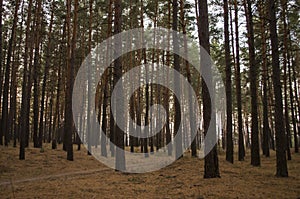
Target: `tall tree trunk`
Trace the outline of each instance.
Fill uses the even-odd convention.
[[[16,3],[14,11],[14,14],[13,23],[11,35],[8,46],[7,58],[6,62],[4,86],[3,95],[2,114],[2,128],[1,130],[4,135],[5,139],[5,146],[8,146],[9,139],[8,138],[8,122],[7,124],[8,118],[8,95],[9,87],[10,71],[11,65],[10,67],[13,51],[13,44],[16,32],[16,28],[18,20],[18,12],[20,4],[20,0],[17,0]]]
[[[44,105],[46,88],[48,73],[49,73],[50,61],[51,56],[50,55],[52,47],[52,30],[54,14],[54,1],[53,3],[51,13],[51,17],[50,22],[48,36],[48,42],[46,52],[46,60],[44,74],[43,82],[42,87],[41,106],[40,111],[40,115],[39,134],[39,147],[42,148],[42,139],[44,124]],[[47,104],[47,101],[46,102]]]
[[[272,57],[273,79],[273,83],[275,98],[275,119],[276,141],[276,168],[277,166],[276,176],[281,177],[288,177],[288,173],[286,156],[285,151],[286,153],[286,140],[284,124],[282,94],[282,89],[281,91],[282,86],[280,80],[280,64],[279,60],[278,41],[277,29],[276,10],[276,5],[274,0],[268,0],[268,7],[270,23],[270,31],[272,51]]]
[[[294,113],[293,93],[292,88],[291,78],[290,61],[290,48],[289,43],[290,35],[288,27],[288,18],[287,1],[285,0],[281,0],[282,14],[282,19],[284,26],[284,38],[283,43],[284,49],[283,54],[284,52],[284,72],[285,78],[284,76],[285,86],[285,91],[286,95],[289,92],[291,108],[292,117],[293,129],[294,141],[295,151],[297,154],[299,150],[298,147],[298,141],[297,134],[296,121]],[[290,140],[291,142],[291,137],[290,126],[286,124],[287,137],[289,145],[287,146],[291,145]],[[287,113],[285,114],[288,120],[289,120],[288,107],[288,96],[286,96],[285,97],[285,110]],[[291,156],[289,148],[287,148],[288,156],[289,161],[291,159],[290,154]],[[287,87],[289,83],[289,90]]]
[[[67,71],[67,84],[66,88],[65,107],[65,124],[64,128],[65,136],[66,140],[65,141],[67,153],[67,160],[72,161],[73,161],[73,143],[72,139],[73,131],[73,126],[72,105],[72,94],[74,77],[75,59],[76,40],[77,36],[77,18],[78,4],[78,0],[74,0],[74,9],[73,30],[72,40],[70,43],[71,34],[70,36],[71,30],[70,31],[71,26],[70,22],[71,12],[71,0],[67,0],[67,19],[68,39],[67,56],[68,60]]]
[[[288,83],[287,65],[288,37],[287,31],[286,12],[286,4],[287,2],[283,0],[281,0],[282,12],[282,18],[284,26],[283,45],[283,65],[284,75],[283,80],[284,88],[283,86],[284,92],[284,112],[285,126],[286,134],[287,140],[286,138],[287,143],[287,147],[286,149],[288,160],[291,160],[291,154],[290,150],[291,144],[291,139],[290,122],[289,111],[288,92],[287,82]]]
[[[124,171],[126,167],[125,162],[124,141],[124,133],[117,124],[116,126],[116,154],[115,169],[119,171]],[[116,34],[121,33],[122,23],[122,9],[121,0],[115,0],[114,3],[115,12],[114,29],[114,33]],[[120,88],[122,88],[122,58],[117,58],[114,63],[115,72],[116,78],[116,82],[120,81]],[[121,121],[121,120],[124,116],[124,110],[121,108],[117,108],[117,113],[116,121]],[[114,49],[116,54],[121,53],[120,51],[122,46],[118,46],[119,45],[121,45],[121,40],[118,40],[117,43],[117,49]],[[119,97],[116,101],[116,104],[120,104],[123,103],[121,99],[121,102]],[[120,91],[119,95],[122,96],[123,94],[123,89],[120,89]]]
[[[2,23],[3,6],[3,0],[0,0],[0,105],[1,103],[2,97],[2,93],[3,77],[3,50],[2,33],[3,32]],[[2,128],[0,131],[0,145],[3,145],[3,133]],[[2,125],[1,123],[0,128],[1,128],[1,124]]]
[[[164,104],[166,108],[166,144],[168,147],[168,156],[171,156],[172,154],[173,149],[172,144],[171,142],[172,138],[170,127],[170,115],[169,104],[169,100],[168,100],[170,97],[169,90],[167,89],[165,89],[165,95]],[[169,53],[170,45],[170,34],[168,34],[167,37],[168,44],[167,45],[166,59],[166,65],[169,66],[170,66],[170,51]],[[171,28],[171,1],[168,1],[168,23],[167,27],[169,31]],[[166,81],[169,82],[169,76],[167,71],[167,74]]]
[[[239,161],[243,161],[245,156],[244,139],[243,128],[242,107],[242,103],[241,88],[241,84],[240,65],[240,59],[239,32],[239,27],[238,8],[238,0],[234,0],[235,20],[235,40],[236,46],[236,72],[235,76],[236,80],[236,91],[238,114],[238,159]]]
[[[231,77],[232,73],[231,68],[230,45],[229,33],[228,16],[228,1],[224,0],[224,24],[225,44],[225,50],[226,70],[226,110],[227,115],[226,134],[226,160],[229,162],[233,163],[233,147],[232,128],[232,87],[231,89],[232,82]]]
[[[58,136],[58,132],[60,127],[60,94],[62,78],[61,69],[61,65],[63,65],[62,60],[63,54],[65,53],[63,47],[63,45],[61,45],[59,51],[60,52],[57,77],[57,82],[56,95],[56,99],[55,112],[53,122],[53,131],[54,135],[52,137],[52,149],[56,149],[57,147]],[[62,32],[62,41],[65,41],[66,35],[66,19],[65,19]]]
[[[203,107],[204,131],[205,137],[208,132],[209,125],[212,124],[212,130],[211,134],[216,135],[215,129],[216,125],[215,110],[212,109],[214,102],[214,93],[209,94],[208,87],[206,86],[212,85],[212,69],[208,67],[205,71],[209,73],[209,78],[210,78],[209,82],[205,82],[202,80]],[[209,32],[208,13],[208,9],[207,0],[203,0],[198,2],[199,12],[199,18],[198,29],[200,38],[199,39],[200,45],[210,54]],[[213,148],[205,157],[204,172],[204,178],[213,178],[220,177],[219,168],[218,156],[217,151],[217,147],[215,144]],[[201,65],[205,65],[202,61]],[[214,139],[209,141],[214,142]]]
[[[177,98],[174,94],[175,112],[174,131],[174,135],[176,135],[177,139],[178,140],[175,140],[176,147],[175,154],[176,158],[181,158],[183,153],[182,144],[182,129],[180,129],[180,124],[182,121],[180,107],[181,98],[181,94],[180,90],[181,90],[180,78],[178,74],[179,73],[180,73],[180,62],[179,55],[175,54],[174,54],[174,68],[178,73],[174,73],[174,75],[175,93],[177,94]],[[174,32],[172,36],[173,36],[173,47],[174,51],[179,51],[179,42],[177,33],[178,27],[178,2],[177,0],[173,0],[173,13],[172,17],[173,21],[172,24],[172,28]]]
[[[142,143],[142,147],[141,149],[142,151],[145,155],[145,157],[148,157],[148,142],[149,128],[148,126],[149,122],[149,86],[147,83],[145,91],[145,103],[146,103],[144,120],[145,122],[144,137],[147,137],[141,139]],[[144,29],[144,17],[143,0],[141,0],[141,28]],[[143,64],[146,65],[147,65],[147,58],[146,49],[142,49],[142,54]],[[146,66],[145,70],[146,82],[149,80],[147,78],[148,74],[148,70]],[[142,40],[144,40],[144,35],[142,32]]]
[[[188,92],[189,108],[189,117],[190,124],[189,122],[190,128],[190,134],[192,137],[193,133],[196,133],[196,120],[194,112],[194,103],[195,103],[192,98],[192,91],[190,88]],[[180,8],[181,12],[180,13],[180,17],[182,28],[183,34],[186,35],[187,34],[186,27],[187,21],[186,23],[185,15],[184,4],[184,0],[180,0]],[[190,68],[189,62],[186,60],[185,61],[185,68],[187,76],[188,81],[191,86],[192,84],[192,82]],[[191,143],[191,152],[192,157],[196,157],[197,155],[196,137],[195,136]],[[188,57],[188,49],[186,37],[185,35],[184,41],[184,53],[186,58]]]
[[[268,69],[267,52],[267,48],[265,28],[266,25],[265,20],[265,12],[264,1],[259,1],[259,12],[261,23],[262,44],[262,63],[263,69],[262,73],[263,87],[263,138],[263,142],[262,146],[263,150],[263,154],[267,157],[271,156],[270,155],[269,149],[270,131],[269,127],[268,110],[268,90],[267,86],[268,74]]]
[[[33,110],[34,114],[33,119],[33,131],[34,129],[33,135],[34,147],[36,148],[40,147],[40,142],[42,142],[42,134],[40,135],[41,137],[39,137],[38,133],[38,129],[39,107],[38,103],[39,99],[39,85],[38,80],[40,65],[40,52],[41,34],[41,30],[42,30],[41,26],[42,0],[38,0],[36,3],[37,8],[35,14],[36,19],[35,26],[35,45],[34,50],[35,48],[34,55],[33,75],[34,91],[34,95]]]
[[[88,150],[87,154],[90,155],[92,154],[91,148],[92,142],[92,132],[93,134],[91,127],[92,126],[91,119],[93,114],[91,108],[92,105],[90,104],[92,96],[91,95],[91,75],[89,70],[88,73],[88,98],[87,117],[87,136]],[[90,0],[89,3],[89,39],[88,44],[89,52],[91,51],[92,39],[92,31],[93,13],[93,0]]]
[[[257,71],[256,58],[254,44],[254,39],[253,20],[253,16],[252,9],[251,0],[244,0],[244,6],[246,15],[247,23],[248,36],[249,56],[250,72],[250,76],[251,104],[251,122],[252,120],[251,129],[251,165],[256,166],[260,166],[259,142],[259,138],[258,117],[258,113],[257,92]]]
[[[107,104],[108,98],[107,94],[108,86],[109,74],[105,74],[103,83],[104,85],[104,89],[102,109],[103,112],[102,117],[102,131],[103,131],[105,135],[107,134],[107,129],[106,131],[107,125],[107,108],[108,102]],[[110,0],[108,4],[108,22],[107,37],[108,39],[111,35],[112,31],[112,0]],[[107,156],[106,143],[106,137],[107,136],[101,136],[101,155],[105,157]],[[110,53],[109,49],[106,53],[108,54],[106,56],[107,58],[111,56],[109,53]],[[112,44],[108,43],[107,46],[108,47]],[[108,60],[107,61],[108,63]]]

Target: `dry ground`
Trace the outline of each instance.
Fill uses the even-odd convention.
[[[103,165],[87,154],[86,150],[76,151],[74,145],[74,155],[75,161],[71,162],[66,160],[66,153],[61,150],[51,150],[49,145],[45,145],[45,151],[41,154],[40,149],[26,148],[26,161],[18,161],[18,148],[6,147],[0,146],[0,198],[199,198],[300,198],[300,154],[293,154],[293,160],[288,162],[289,172],[290,178],[278,178],[274,176],[275,172],[275,153],[271,152],[271,158],[261,158],[262,166],[255,168],[250,165],[250,158],[248,153],[245,162],[236,162],[232,165],[226,162],[224,154],[222,151],[219,157],[221,178],[217,179],[203,179],[203,167],[204,161],[197,158],[190,158],[188,155],[167,167],[155,172],[142,174],[124,174],[113,170]]]

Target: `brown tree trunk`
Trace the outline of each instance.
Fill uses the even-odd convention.
[[[50,60],[51,56],[50,55],[52,47],[52,30],[54,14],[54,2],[53,2],[51,14],[48,36],[48,42],[46,52],[46,60],[44,74],[43,82],[42,87],[41,106],[40,111],[40,115],[39,134],[39,147],[42,148],[42,139],[44,124],[44,105],[47,80],[48,75],[49,71]],[[46,102],[47,104],[47,101]]]
[[[260,166],[259,142],[258,116],[257,90],[257,71],[256,58],[254,44],[253,18],[251,0],[244,0],[244,6],[246,15],[247,23],[248,36],[249,56],[250,72],[250,76],[251,104],[251,122],[252,120],[251,129],[251,165],[256,166]]]
[[[2,96],[1,98],[2,94],[3,77],[3,49],[2,34],[3,30],[2,26],[2,22],[3,6],[3,0],[0,0],[0,103],[1,105]],[[3,133],[2,128],[0,131],[0,145],[3,145]],[[1,128],[1,124],[2,125],[1,123],[0,128]]]
[[[73,31],[72,40],[70,43],[71,34],[70,36],[71,30],[70,31],[71,26],[70,22],[71,8],[71,0],[67,0],[67,21],[68,37],[67,58],[68,58],[67,77],[66,95],[65,100],[65,124],[64,128],[65,136],[66,140],[64,140],[66,145],[67,155],[67,160],[72,161],[73,161],[73,143],[72,138],[73,132],[74,126],[73,128],[72,104],[72,94],[74,77],[75,59],[76,40],[77,38],[77,18],[78,4],[78,0],[74,0],[74,8]]]
[[[13,23],[11,35],[8,46],[7,58],[6,62],[5,75],[4,86],[3,95],[2,114],[2,128],[1,130],[4,135],[5,139],[5,146],[8,146],[9,139],[7,138],[9,137],[8,132],[8,122],[7,124],[8,118],[8,99],[9,85],[10,73],[11,65],[10,67],[13,51],[13,44],[16,32],[16,28],[18,19],[18,12],[20,4],[20,0],[17,0],[16,3],[14,11],[14,14]]]
[[[270,23],[270,31],[272,51],[272,57],[273,79],[273,83],[275,98],[275,119],[276,141],[276,168],[277,166],[276,176],[281,177],[288,177],[288,173],[286,156],[285,151],[286,153],[286,140],[284,124],[283,110],[282,93],[282,89],[281,91],[282,86],[280,80],[280,67],[278,45],[277,25],[276,14],[276,9],[277,7],[274,0],[268,0],[268,7]]]
[[[124,141],[124,133],[117,124],[116,126],[116,133],[115,131],[116,139],[116,154],[115,169],[119,171],[124,171],[126,167],[125,162]],[[121,0],[115,0],[114,3],[115,12],[114,29],[114,33],[116,34],[121,33],[122,23],[122,9]],[[117,58],[114,63],[116,82],[120,81],[120,87],[122,88],[122,58]],[[121,120],[124,116],[124,110],[120,108],[117,108],[117,114],[116,121],[121,121]],[[117,49],[114,49],[116,54],[120,53],[121,47],[121,46],[116,45]],[[124,102],[118,100],[120,100],[120,98],[118,98],[115,103],[120,104]],[[120,96],[124,95],[123,94],[123,90],[121,89],[120,90]],[[117,44],[121,45],[121,40],[117,40]]]
[[[224,25],[225,45],[225,50],[226,70],[226,112],[227,116],[226,133],[226,160],[231,163],[233,163],[233,147],[232,128],[232,87],[231,89],[232,83],[231,77],[232,75],[231,67],[230,46],[229,32],[228,17],[228,1],[224,0]]]
[[[208,74],[209,72],[209,78],[210,78],[209,82],[205,82],[202,79],[202,87],[203,103],[204,135],[207,134],[210,123],[213,125],[213,132],[209,132],[215,135],[216,120],[215,115],[215,110],[212,109],[214,102],[214,93],[209,94],[208,85],[212,86],[212,72],[211,68],[206,68]],[[208,9],[207,0],[203,0],[198,2],[199,12],[199,19],[198,28],[200,39],[199,37],[199,42],[202,47],[210,54],[209,32],[208,13]],[[213,178],[220,177],[219,168],[219,164],[217,151],[217,147],[215,144],[213,148],[205,157],[204,174],[204,178]],[[216,140],[210,140],[210,142],[214,142]],[[201,65],[205,65],[202,62]],[[208,145],[210,143],[205,143]]]
[[[175,139],[175,144],[176,148],[175,153],[176,158],[181,158],[183,153],[182,144],[182,129],[178,129],[180,128],[180,124],[182,121],[180,108],[181,96],[181,89],[180,78],[177,74],[180,73],[180,62],[179,55],[175,54],[174,55],[174,68],[178,73],[174,73],[174,77],[175,93],[177,93],[177,98],[174,94],[175,112],[174,131],[174,135],[176,135],[177,139],[176,141]],[[174,51],[179,51],[179,42],[177,33],[178,27],[178,2],[177,0],[173,0],[173,13],[172,17],[173,21],[172,24],[172,28],[174,32],[172,36],[173,36],[173,47]]]
[[[262,44],[262,63],[263,69],[262,73],[263,87],[263,138],[263,142],[262,146],[263,150],[263,154],[267,157],[271,156],[270,155],[269,149],[270,131],[269,127],[268,110],[268,105],[269,107],[268,100],[268,90],[267,86],[268,72],[267,49],[266,37],[265,28],[266,25],[265,20],[265,12],[264,1],[260,1],[259,4],[259,11],[261,23]]]
[[[235,20],[235,29],[236,33],[235,37],[236,41],[236,75],[235,73],[236,79],[236,96],[238,112],[238,160],[243,162],[245,155],[244,139],[243,128],[242,107],[241,85],[240,65],[240,59],[239,32],[239,27],[238,8],[238,1],[236,0],[234,0]]]

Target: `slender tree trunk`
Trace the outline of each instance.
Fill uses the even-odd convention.
[[[35,14],[36,18],[35,27],[35,44],[33,71],[33,78],[34,88],[33,93],[34,91],[33,114],[34,112],[33,121],[33,135],[34,147],[36,148],[41,147],[39,143],[42,143],[42,133],[40,136],[38,133],[38,129],[39,109],[39,104],[38,106],[39,98],[39,85],[38,80],[40,65],[40,53],[41,33],[42,27],[41,23],[42,17],[41,18],[42,4],[42,0],[38,0],[36,3],[37,8]]]
[[[74,0],[74,12],[73,33],[72,40],[70,43],[71,32],[70,28],[71,28],[70,22],[71,8],[71,0],[67,0],[67,24],[68,34],[68,38],[67,59],[68,57],[67,78],[66,94],[65,101],[65,124],[64,128],[65,136],[66,140],[65,141],[67,153],[67,160],[72,161],[73,161],[73,142],[72,140],[73,128],[72,103],[72,94],[74,77],[75,59],[76,40],[77,36],[77,18],[78,4],[78,0]]]
[[[232,128],[232,87],[231,89],[232,83],[231,77],[232,75],[231,67],[230,46],[229,32],[228,17],[228,1],[224,0],[224,23],[225,43],[225,50],[226,70],[226,110],[227,115],[226,134],[226,160],[229,162],[233,163],[233,147]]]
[[[251,165],[256,166],[260,166],[259,142],[258,112],[257,93],[257,71],[256,58],[254,44],[254,39],[253,20],[253,16],[252,9],[251,0],[244,0],[244,4],[246,15],[247,22],[248,38],[249,53],[250,75],[250,84],[251,96],[251,122],[252,120],[251,129]]]
[[[175,140],[176,147],[175,154],[176,158],[181,158],[183,153],[182,144],[182,129],[180,129],[180,124],[182,121],[180,107],[181,98],[181,94],[180,90],[181,90],[180,78],[178,74],[181,71],[180,68],[180,62],[179,55],[175,54],[174,55],[174,68],[178,73],[174,73],[174,75],[175,93],[177,93],[177,98],[174,94],[175,112],[174,131],[174,135],[176,135],[177,139],[178,140]],[[173,36],[173,49],[179,51],[179,42],[177,33],[178,27],[178,2],[177,0],[173,0],[173,11],[172,20],[173,18],[172,28],[174,32],[172,36]]]
[[[166,109],[166,144],[168,147],[168,156],[171,156],[172,154],[173,149],[172,144],[171,142],[172,138],[170,127],[170,118],[169,101],[170,95],[168,89],[166,89],[165,92],[165,97],[164,102]],[[170,66],[170,51],[169,53],[170,45],[170,34],[168,34],[167,37],[168,44],[167,49],[168,50],[166,56],[166,65],[169,66]],[[168,26],[167,26],[170,31],[171,28],[171,1],[168,1]],[[166,81],[169,82],[169,76],[167,72],[167,74]]]
[[[282,86],[280,80],[280,65],[279,61],[278,40],[277,30],[276,9],[276,5],[274,0],[268,0],[268,7],[270,23],[270,31],[272,51],[272,57],[273,79],[273,83],[275,98],[275,118],[276,140],[276,168],[277,166],[276,176],[281,177],[288,177],[288,173],[286,156],[285,151],[286,153],[286,140],[284,124],[282,94],[281,90]]]
[[[9,143],[8,136],[8,128],[7,124],[8,118],[8,95],[9,87],[10,71],[11,65],[10,67],[13,51],[13,44],[16,32],[16,28],[18,19],[18,12],[20,4],[20,0],[17,0],[16,3],[14,11],[14,14],[13,23],[11,35],[8,46],[7,58],[6,63],[5,75],[4,86],[3,95],[2,114],[2,128],[1,130],[4,135],[5,139],[5,146],[8,146],[8,141]]]
[[[117,124],[116,126],[116,146],[117,146],[116,150],[116,154],[115,169],[119,171],[124,171],[126,167],[125,162],[124,141],[124,133]],[[116,34],[121,33],[122,23],[122,9],[121,0],[115,0],[114,3],[115,12],[114,29],[114,33]],[[116,78],[116,82],[120,81],[120,86],[122,89],[122,78],[121,80],[122,74],[122,58],[117,58],[114,63],[115,72]],[[119,121],[124,117],[124,110],[120,108],[117,108],[117,115],[116,120]],[[121,46],[116,45],[117,49],[114,49],[116,53],[120,53],[121,47]],[[120,104],[124,102],[120,101],[119,97],[116,101],[116,104]],[[122,97],[123,93],[123,91],[121,88],[119,93]],[[119,40],[118,39],[117,44],[121,45],[121,41]]]
[[[263,154],[267,157],[271,156],[270,155],[269,148],[269,143],[270,131],[269,127],[268,110],[268,105],[269,107],[268,100],[268,90],[267,86],[268,72],[267,49],[266,37],[265,28],[266,25],[265,20],[265,12],[264,1],[260,1],[259,4],[259,11],[261,23],[262,44],[262,63],[263,69],[262,73],[263,87],[263,144],[262,149],[263,147]]]
[[[57,82],[56,98],[55,113],[53,121],[53,130],[54,134],[52,137],[52,149],[56,149],[57,147],[58,136],[58,132],[60,127],[60,90],[61,86],[62,74],[61,76],[62,55],[64,52],[63,46],[61,45],[59,50],[60,54],[58,65]],[[66,19],[63,26],[62,41],[64,41],[66,37]],[[57,126],[56,128],[56,124],[57,122]]]
[[[46,51],[46,60],[44,74],[43,82],[42,87],[41,106],[40,111],[40,115],[39,134],[39,147],[42,148],[42,137],[43,133],[42,133],[44,126],[44,105],[46,88],[48,73],[49,73],[50,61],[51,56],[50,55],[52,47],[52,30],[54,14],[54,2],[53,2],[51,14],[48,36],[48,43]],[[47,104],[47,101],[46,102]]]
[[[0,0],[0,105],[1,103],[2,97],[2,93],[3,77],[3,50],[2,33],[3,32],[2,27],[2,22],[3,6],[3,0]],[[3,133],[2,128],[0,131],[0,145],[3,145]],[[1,128],[1,124],[2,125],[1,123],[0,128]]]
[[[195,132],[196,134],[196,120],[194,112],[194,103],[195,103],[192,98],[192,90],[190,90],[188,91],[189,109],[190,133],[191,137]],[[182,0],[180,0],[180,11],[181,9],[180,16],[180,20],[182,21],[181,26],[182,24],[182,30],[184,35],[188,34],[187,33],[186,28],[185,14],[184,5],[184,1]],[[185,61],[185,68],[187,76],[188,81],[191,86],[192,84],[192,82],[190,68],[189,62],[186,60]],[[196,137],[195,136],[191,143],[191,153],[192,157],[196,157],[197,155]],[[184,53],[186,58],[188,57],[188,49],[186,37],[185,35],[184,42]]]
[[[236,54],[236,75],[235,73],[236,79],[236,95],[237,99],[238,117],[238,160],[243,162],[245,155],[244,139],[243,128],[242,107],[242,103],[241,86],[240,63],[240,59],[239,32],[239,27],[238,8],[238,0],[234,0],[235,20],[235,31]]]
[[[285,124],[287,147],[286,149],[288,160],[291,160],[291,151],[290,153],[291,141],[290,122],[289,111],[288,92],[287,81],[288,77],[287,70],[287,62],[288,40],[287,28],[286,17],[286,2],[285,0],[281,0],[282,12],[282,18],[284,26],[283,51],[283,66],[284,74],[283,81],[284,87],[283,85],[284,93],[284,114]]]

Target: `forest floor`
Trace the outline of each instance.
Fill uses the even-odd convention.
[[[204,169],[204,160],[196,158],[191,158],[188,153],[181,159],[172,164],[167,167],[155,172],[140,174],[126,174],[114,171],[100,163],[91,156],[87,156],[87,151],[83,149],[77,152],[74,144],[74,157],[75,161],[71,162],[66,160],[66,152],[60,149],[63,147],[59,145],[57,150],[51,150],[49,145],[45,144],[43,153],[38,149],[30,148],[26,149],[26,161],[18,161],[18,148],[0,146],[0,198],[198,198],[300,198],[300,154],[292,154],[293,160],[288,162],[289,174],[289,178],[279,178],[275,177],[276,165],[275,154],[272,150],[270,158],[261,157],[261,167],[254,167],[250,165],[250,155],[248,151],[246,160],[242,162],[235,161],[233,165],[225,161],[225,156],[224,152],[220,152],[219,159],[221,178],[215,179],[203,179]]]

